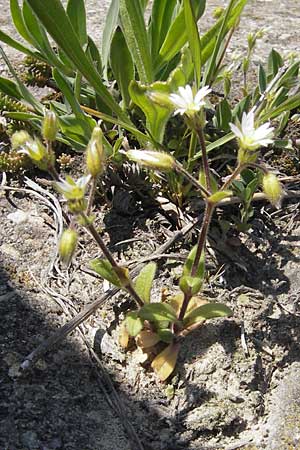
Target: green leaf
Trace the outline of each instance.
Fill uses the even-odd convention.
[[[134,2],[131,0],[120,0],[120,13],[122,29],[126,42],[135,64],[141,81],[143,83],[151,83],[153,79],[152,63],[147,33],[144,20],[143,11],[140,2]]]
[[[191,273],[196,255],[197,251],[197,245],[195,245],[190,252],[188,256],[184,265],[183,270],[182,276],[189,276]],[[195,276],[201,279],[203,283],[205,273],[205,253],[203,250],[202,252],[197,269]]]
[[[260,121],[263,123],[268,120],[274,118],[287,111],[290,111],[299,107],[300,105],[300,93],[299,93],[290,97],[279,106],[278,107],[267,112],[261,116],[260,117]]]
[[[174,334],[168,329],[158,329],[157,332],[158,335],[161,341],[162,341],[169,344],[170,343],[172,342],[174,338]]]
[[[160,48],[165,38],[171,23],[173,15],[177,0],[154,0],[151,13],[151,19],[149,27],[149,34],[151,42],[151,55],[153,60],[156,59]]]
[[[152,101],[149,96],[151,92],[156,92],[164,94],[170,94],[170,88],[166,82],[156,82],[148,86],[132,80],[129,87],[129,91],[132,101],[141,108],[146,117],[146,125],[155,141],[161,143],[163,142],[165,127],[173,111],[173,107],[165,105],[163,106]]]
[[[284,62],[280,54],[274,49],[272,49],[269,55],[268,60],[268,74],[272,74],[273,78],[277,73],[281,66],[283,66]]]
[[[156,271],[157,267],[157,265],[153,262],[151,262],[145,266],[140,272],[135,281],[134,286],[136,291],[145,303],[149,303],[150,301],[151,290]]]
[[[208,199],[211,203],[218,203],[222,200],[231,196],[232,195],[232,191],[225,190],[227,191],[219,191],[211,195]]]
[[[78,37],[81,46],[84,46],[87,42],[88,39],[86,25],[86,15],[85,4],[84,0],[68,0],[67,8],[66,10],[73,27]]]
[[[230,106],[227,100],[223,99],[218,105],[216,110],[215,121],[216,127],[227,132],[231,129],[230,128],[229,123],[232,122],[232,115]]]
[[[69,114],[64,116],[61,114],[58,118],[61,131],[68,139],[72,139],[86,147],[89,140],[91,133],[91,128],[92,130],[97,123],[91,117],[87,117],[83,119],[81,119],[73,114]],[[87,118],[90,122],[90,124],[87,123]]]
[[[184,0],[183,2],[185,18],[185,28],[187,32],[188,39],[193,61],[194,66],[195,78],[197,88],[198,90],[200,86],[201,76],[201,47],[199,33],[197,25],[197,20],[193,9],[191,0]]]
[[[46,61],[46,58],[38,52],[34,52],[28,48],[18,42],[2,31],[0,29],[0,41],[20,52],[32,57],[35,58],[42,60],[42,61]]]
[[[117,287],[121,287],[121,284],[119,279],[112,266],[108,260],[104,259],[95,259],[91,261],[90,262],[90,266],[92,270],[93,270],[104,279],[108,281]]]
[[[147,304],[142,307],[139,311],[139,315],[142,319],[152,321],[169,321],[173,322],[177,320],[176,313],[173,308],[169,305],[165,303],[154,303],[150,304]]]
[[[2,47],[0,45],[0,52],[1,54],[3,59],[8,67],[18,86],[20,92],[24,101],[28,103],[33,107],[36,112],[43,113],[43,105],[37,100],[35,98],[22,82],[19,78]]]
[[[193,310],[185,316],[184,321],[184,326],[189,326],[195,323],[214,318],[230,316],[233,314],[232,310],[225,305],[221,303],[208,303],[198,307]]]
[[[33,41],[36,48],[43,54],[47,61],[50,65],[58,67],[62,72],[67,74],[70,73],[70,67],[65,66],[56,55],[54,51],[51,46],[46,33],[40,23],[36,17],[33,13],[27,1],[28,0],[24,0],[23,5],[23,16],[24,22],[29,33]]]
[[[110,60],[110,65],[119,88],[120,89],[125,108],[128,108],[130,102],[129,87],[130,82],[134,79],[134,73],[135,73],[133,61],[131,55],[129,51],[123,34],[120,28],[117,28],[114,35],[111,45]]]
[[[66,100],[69,104],[72,110],[72,111],[75,115],[77,117],[84,120],[85,117],[83,112],[81,109],[80,105],[75,96],[72,88],[70,83],[69,82],[57,69],[53,69],[53,77],[57,84],[57,85],[64,96]]]
[[[262,65],[260,63],[259,65],[259,71],[258,75],[259,81],[259,90],[261,94],[265,92],[267,85],[267,78],[266,73]]]
[[[216,67],[217,55],[217,51],[219,54],[220,47],[224,38],[229,30],[236,24],[237,20],[241,14],[248,0],[236,0],[235,5],[231,12],[226,19],[226,20],[221,16],[219,20],[203,35],[201,39],[202,59],[202,65],[204,65],[208,60],[211,57],[210,65],[207,68],[204,83],[207,85],[214,75],[214,71]],[[229,4],[227,8],[231,7]]]
[[[102,63],[100,54],[98,49],[96,45],[90,36],[88,36],[88,44],[86,50],[86,55],[90,58],[91,62],[95,65],[96,68],[99,73],[102,73]]]
[[[11,80],[7,79],[3,77],[0,77],[0,91],[5,94],[18,100],[22,99],[22,96],[16,83]]]
[[[188,39],[188,35],[185,26],[185,13],[183,8],[181,8],[178,14],[173,22],[170,27],[163,43],[160,50],[158,59],[155,63],[155,65],[160,66],[169,61],[173,59],[179,51],[183,48],[186,43]],[[203,14],[205,10],[206,0],[192,0],[192,6],[195,13],[195,19],[197,22]]]
[[[220,24],[219,29],[218,35],[214,46],[212,54],[205,72],[204,79],[204,85],[211,85],[216,75],[215,72],[218,64],[218,60],[220,52],[221,47],[225,36],[230,27],[229,24],[229,20],[232,15],[233,9],[236,3],[236,0],[230,0],[230,1],[225,11],[224,16]],[[235,19],[236,21],[240,14],[238,14]],[[243,2],[246,3],[247,0]]]
[[[202,287],[203,281],[201,278],[194,276],[196,277],[186,275],[181,277],[179,282],[179,286],[181,290],[184,294],[195,295],[199,292]]]
[[[143,328],[143,322],[139,316],[138,318],[138,312],[136,311],[132,311],[127,314],[125,320],[125,325],[128,332],[130,336],[134,337],[138,335]]]
[[[102,59],[104,70],[104,75],[107,79],[107,68],[108,64],[111,45],[112,40],[116,29],[118,24],[119,14],[119,0],[112,0],[110,4],[106,18],[103,32],[102,37]]]
[[[24,39],[29,43],[34,46],[34,41],[29,33],[23,18],[23,15],[18,0],[10,0],[10,8],[12,19],[16,29],[20,35]]]
[[[77,69],[93,87],[98,95],[100,95],[104,103],[120,118],[126,123],[130,122],[127,116],[115,101],[104,85],[98,73],[93,65],[86,56],[74,31],[70,21],[62,5],[59,0],[51,0],[51,7],[45,7],[44,0],[27,0],[36,15],[56,43],[65,53]]]

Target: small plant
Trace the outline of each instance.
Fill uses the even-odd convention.
[[[20,153],[26,153],[39,168],[49,172],[55,180],[54,186],[67,202],[69,211],[77,220],[77,225],[84,227],[92,236],[103,253],[103,257],[90,261],[91,268],[110,283],[128,292],[136,304],[136,310],[129,312],[121,327],[120,342],[123,347],[127,347],[130,338],[135,338],[138,345],[147,351],[161,345],[166,347],[152,360],[152,366],[161,380],[166,380],[171,374],[175,367],[182,339],[189,333],[211,318],[230,316],[233,312],[225,305],[218,302],[209,302],[199,296],[205,277],[205,247],[210,224],[214,212],[219,203],[233,195],[231,188],[237,177],[250,166],[262,171],[262,185],[267,198],[275,205],[282,199],[282,188],[275,175],[265,170],[257,161],[259,148],[273,143],[273,129],[269,123],[257,124],[254,112],[244,113],[241,123],[229,125],[239,144],[236,168],[227,180],[220,186],[214,181],[211,175],[204,136],[205,121],[205,107],[210,88],[204,86],[195,94],[192,88],[188,85],[162,99],[172,105],[174,114],[181,114],[192,132],[196,132],[202,151],[202,165],[200,181],[187,172],[175,158],[167,153],[150,150],[129,150],[125,152],[128,159],[152,170],[166,173],[176,172],[187,178],[203,198],[206,205],[204,217],[196,246],[190,252],[184,265],[179,284],[180,291],[152,302],[151,291],[156,271],[156,265],[151,263],[144,267],[135,280],[132,280],[127,269],[118,264],[94,226],[94,218],[91,214],[95,188],[97,180],[105,171],[106,157],[103,144],[103,132],[99,123],[94,129],[86,150],[86,174],[76,181],[69,177],[62,181],[54,168],[54,158],[51,146],[57,134],[57,121],[54,114],[50,112],[46,114],[42,126],[44,142],[31,138],[26,132],[15,134],[12,139],[14,146],[20,146]],[[62,262],[69,265],[76,249],[78,239],[75,225],[72,219],[71,227],[63,233],[59,246]],[[89,192],[87,201],[85,195]]]

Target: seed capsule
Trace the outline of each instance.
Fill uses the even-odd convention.
[[[70,229],[65,230],[62,235],[60,240],[59,247],[59,253],[61,261],[67,266],[69,266],[75,251],[77,247],[77,243],[78,239],[77,233],[75,230],[68,228]]]
[[[279,208],[280,207],[284,192],[283,191],[282,186],[278,179],[274,173],[269,172],[263,176],[262,187],[263,185],[263,190],[267,198],[270,202],[273,205]]]
[[[56,116],[54,112],[52,111],[47,111],[43,120],[42,127],[42,134],[44,139],[50,141],[55,141],[57,136],[58,128],[58,121]]]
[[[103,172],[105,163],[105,153],[103,145],[103,133],[100,127],[96,126],[93,131],[92,135],[87,147],[86,154],[86,163],[88,171],[91,176],[95,178]]]

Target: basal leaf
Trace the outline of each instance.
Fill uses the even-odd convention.
[[[162,381],[164,381],[171,375],[175,368],[177,360],[180,347],[179,343],[175,344],[173,343],[156,356],[151,365],[153,369],[160,379]]]
[[[176,313],[173,308],[169,305],[165,303],[153,303],[151,304],[147,304],[142,307],[139,312],[140,317],[144,319],[145,320],[154,321],[176,321]]]
[[[175,6],[176,6],[177,0],[154,0],[152,7],[150,23],[149,28],[149,34],[151,42],[151,55],[154,61],[157,56],[160,48],[165,38],[171,24]]]
[[[189,326],[195,323],[214,318],[232,316],[232,310],[225,305],[221,303],[207,303],[207,304],[200,306],[189,313],[185,316],[184,321],[184,326]]]
[[[119,14],[120,0],[112,0],[110,4],[106,18],[103,32],[102,37],[102,50],[101,52],[105,78],[107,78],[107,69],[111,44],[114,34],[118,24],[119,18]]]
[[[139,316],[137,311],[131,311],[126,315],[125,324],[127,330],[130,336],[134,337],[138,335],[141,331],[143,328],[143,322]]]
[[[10,0],[10,8],[12,19],[16,29],[22,38],[32,45],[34,45],[34,41],[31,36],[28,32],[28,30],[24,21],[22,11],[19,4],[19,0]]]

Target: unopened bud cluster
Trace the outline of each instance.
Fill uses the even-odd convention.
[[[91,176],[95,178],[103,173],[105,165],[105,153],[103,145],[103,133],[100,127],[96,126],[93,131],[92,135],[87,147],[86,154],[86,164],[88,172]]]

